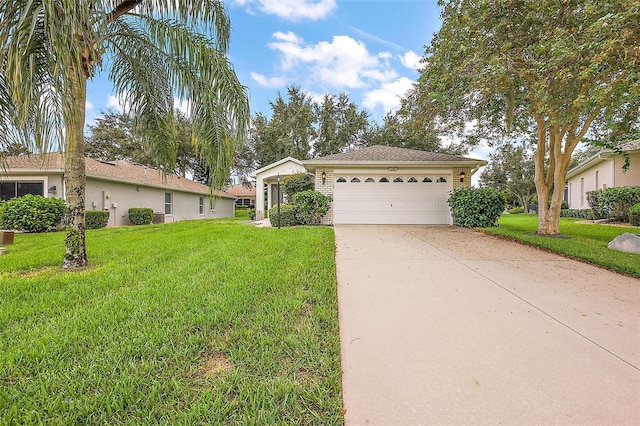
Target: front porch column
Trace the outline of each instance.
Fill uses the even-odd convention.
[[[267,183],[267,211],[271,209],[272,205],[272,186],[274,186],[270,183]]]
[[[256,177],[256,186],[255,215],[255,220],[261,220],[265,218],[264,207],[264,180],[260,177]]]

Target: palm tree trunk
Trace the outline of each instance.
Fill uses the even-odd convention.
[[[66,95],[68,104],[66,108],[67,112],[65,117],[66,133],[65,158],[65,173],[64,177],[66,202],[67,207],[66,214],[66,230],[65,245],[66,249],[63,264],[63,269],[73,269],[85,267],[88,263],[85,239],[85,197],[86,177],[85,166],[84,137],[83,133],[85,120],[86,86],[86,78],[81,77],[71,83]]]

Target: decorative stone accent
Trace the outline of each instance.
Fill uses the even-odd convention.
[[[329,169],[317,168],[315,176],[315,190],[325,195],[333,196],[334,192],[335,176],[333,169]],[[322,224],[329,225],[333,224],[333,202],[332,200],[328,213],[324,216],[322,220]],[[322,176],[323,171],[326,173],[325,182],[323,185]]]
[[[607,247],[611,249],[625,252],[636,253],[640,254],[640,235],[628,233],[625,233],[616,237],[609,243]]]

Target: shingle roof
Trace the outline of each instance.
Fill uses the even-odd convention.
[[[336,154],[326,156],[304,161],[305,164],[333,162],[431,162],[447,162],[470,161],[478,161],[466,157],[402,148],[377,145],[352,151]]]
[[[228,194],[237,197],[247,197],[256,196],[256,188],[252,184],[250,188],[243,184],[238,184],[229,187],[224,191]]]
[[[196,193],[209,194],[210,190],[208,186],[199,183],[179,176],[175,174],[166,174],[164,181],[161,171],[157,169],[121,160],[107,162],[86,158],[86,173],[87,177],[158,187]],[[58,152],[44,155],[28,155],[5,157],[7,170],[23,169],[32,170],[47,170],[51,172],[62,172],[64,168],[64,156]],[[218,191],[215,195],[233,198],[229,195]]]

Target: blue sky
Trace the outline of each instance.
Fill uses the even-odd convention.
[[[311,96],[319,98],[326,93],[332,94],[347,93],[352,101],[370,113],[372,118],[379,121],[389,111],[398,108],[400,98],[418,78],[419,61],[431,39],[440,26],[440,8],[435,0],[228,0],[226,4],[232,25],[230,59],[241,82],[249,88],[252,115],[258,111],[270,117],[269,101],[275,100],[279,91],[285,98],[287,86],[298,85]],[[104,75],[99,75],[88,86],[87,123],[91,124],[103,109],[122,109]],[[479,145],[468,156],[487,159],[491,149],[485,145]],[[472,178],[476,184],[479,173]]]
[[[275,100],[279,91],[285,97],[288,85],[298,85],[312,97],[321,97],[324,93],[337,94],[341,92],[347,93],[351,100],[371,113],[372,118],[379,120],[388,111],[398,108],[400,96],[408,90],[418,77],[419,60],[433,33],[438,30],[440,9],[436,0],[230,0],[226,3],[232,26],[230,59],[242,84],[249,88],[252,113],[260,112],[270,115],[269,101]],[[88,91],[87,118],[89,124],[106,109],[119,109],[119,103],[104,75],[99,75],[89,84]]]

